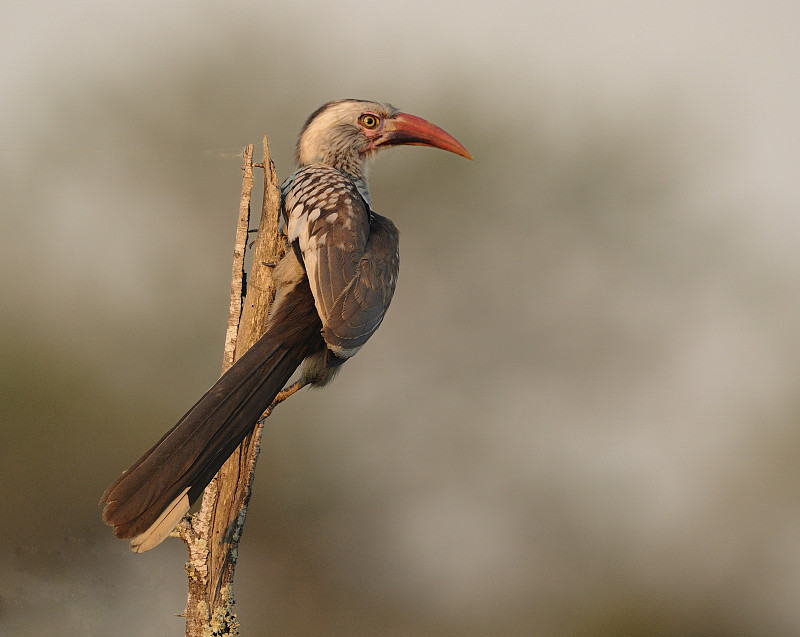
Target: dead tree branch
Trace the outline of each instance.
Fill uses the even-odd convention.
[[[262,429],[259,424],[226,462],[206,489],[199,512],[179,525],[179,534],[187,546],[189,557],[186,566],[188,577],[188,597],[186,615],[186,637],[224,636],[238,635],[238,622],[232,608],[234,601],[232,587],[240,540],[246,515]],[[244,258],[248,235],[251,193],[253,185],[253,144],[244,149],[243,181],[234,252],[229,319],[226,335],[222,369],[223,373],[264,333],[269,309],[276,291],[271,270],[284,254],[284,243],[279,232],[280,194],[274,167],[269,155],[266,135],[264,139],[264,196],[261,216],[246,293],[243,304]]]

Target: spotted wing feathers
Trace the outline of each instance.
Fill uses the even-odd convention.
[[[368,339],[380,324],[394,292],[399,264],[397,255],[398,233],[391,221],[370,211],[355,182],[345,174],[325,166],[311,165],[298,170],[284,196],[284,207],[287,217],[287,233],[290,241],[296,241],[304,263],[319,315],[323,325],[323,336],[330,350],[342,359],[352,356]]]

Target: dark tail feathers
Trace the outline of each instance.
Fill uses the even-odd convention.
[[[241,442],[254,428],[259,417],[272,402],[305,357],[311,354],[321,344],[320,325],[312,301],[309,309],[307,302],[301,304],[306,311],[283,317],[276,316],[266,334],[231,367],[170,431],[106,490],[101,499],[106,505],[103,515],[104,522],[115,527],[115,536],[131,539],[131,548],[137,552],[150,550],[164,539],[198,498],[220,468]]]

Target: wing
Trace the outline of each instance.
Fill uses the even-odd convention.
[[[285,193],[284,204],[289,240],[296,244],[303,259],[317,310],[323,325],[323,336],[330,350],[340,358],[349,358],[364,344],[380,324],[393,295],[399,266],[397,230],[389,220],[371,212],[352,179],[336,170],[325,166],[312,165],[303,168],[295,174]]]

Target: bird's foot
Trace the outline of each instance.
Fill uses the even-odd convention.
[[[299,380],[287,386],[278,393],[271,406],[271,408],[282,402],[305,386],[308,382],[304,380]]]
[[[258,422],[261,423],[270,415],[275,406],[279,404],[301,389],[303,387],[309,382],[301,379],[296,382],[289,385],[282,389],[277,395],[269,407],[261,415]]]

